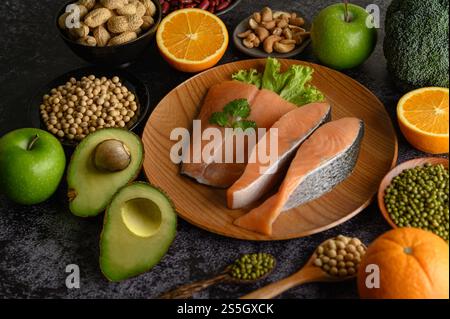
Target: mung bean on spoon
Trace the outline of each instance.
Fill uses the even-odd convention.
[[[249,254],[243,255],[231,265],[225,268],[223,272],[212,278],[185,285],[165,293],[158,298],[163,299],[186,299],[192,297],[192,295],[203,290],[212,285],[220,283],[250,284],[262,280],[271,274],[276,265],[276,260],[272,255],[264,253],[260,253],[256,254]]]

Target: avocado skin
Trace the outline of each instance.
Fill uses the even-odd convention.
[[[79,217],[93,217],[102,213],[110,202],[113,195],[122,187],[132,182],[138,177],[143,165],[145,153],[144,147],[139,136],[127,130],[119,128],[106,128],[98,131],[87,136],[77,147],[72,155],[71,159],[68,166],[67,172],[68,194],[70,211],[75,215]],[[86,156],[90,156],[87,161],[93,170],[94,164],[92,158],[92,151],[84,155],[83,150],[89,145],[91,146],[92,141],[96,143],[94,147],[103,141],[114,138],[123,142],[124,137],[129,138],[129,141],[135,143],[138,150],[138,154],[130,154],[134,161],[134,165],[130,164],[123,172],[129,172],[128,178],[122,178],[122,182],[112,190],[108,192],[108,196],[101,197],[105,194],[105,187],[111,187],[112,178],[116,178],[119,173],[112,173],[105,183],[99,183],[95,189],[88,189],[85,187],[77,187],[79,180],[80,170],[77,166]],[[78,196],[78,192],[94,192],[101,189],[103,193],[98,193],[95,199],[96,207],[80,209],[73,201]]]
[[[148,271],[158,264],[168,251],[176,237],[177,221],[176,211],[170,198],[160,189],[147,183],[137,181],[139,182],[134,182],[119,189],[108,206],[105,213],[103,223],[103,229],[100,236],[100,253],[99,260],[100,268],[104,276],[111,282],[119,282],[139,275]],[[132,191],[136,187],[140,187],[147,188],[163,196],[167,204],[168,209],[170,206],[170,211],[166,211],[161,213],[170,215],[170,224],[169,222],[165,233],[152,236],[155,240],[150,244],[148,248],[139,255],[142,256],[150,256],[149,262],[144,265],[139,266],[128,269],[118,269],[113,266],[105,252],[108,241],[108,223],[111,222],[110,217],[112,205],[119,204],[114,201],[123,193],[129,190]],[[139,241],[141,238],[136,236],[135,239]],[[162,236],[165,240],[157,240]]]

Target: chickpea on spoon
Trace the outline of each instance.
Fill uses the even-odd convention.
[[[351,279],[356,277],[357,272],[360,261],[366,250],[366,246],[357,238],[351,238],[341,235],[337,237],[327,240],[319,246],[303,268],[296,273],[286,278],[268,285],[240,298],[243,299],[265,299],[274,298],[289,289],[305,283],[316,282],[337,282]]]

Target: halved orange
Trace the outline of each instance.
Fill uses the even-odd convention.
[[[397,113],[400,128],[405,137],[411,145],[422,151],[433,154],[440,154],[449,152],[449,88],[427,87],[410,92],[401,98],[398,104]]]
[[[228,46],[229,38],[227,28],[220,18],[205,10],[189,8],[175,11],[163,19],[157,32],[157,44],[160,51],[165,60],[172,66],[177,69],[184,72],[198,72],[209,68],[217,64],[224,54]]]

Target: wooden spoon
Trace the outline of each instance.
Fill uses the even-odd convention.
[[[316,252],[315,252],[304,266],[302,269],[292,275],[277,282],[268,285],[242,297],[239,299],[268,299],[273,298],[292,288],[305,283],[318,282],[339,282],[351,279],[356,277],[356,274],[351,276],[341,277],[330,275],[321,268],[314,265],[314,263]]]
[[[191,297],[196,293],[201,291],[213,285],[221,283],[244,284],[252,284],[264,279],[268,277],[273,271],[276,267],[276,260],[273,268],[263,276],[260,277],[255,280],[246,280],[236,279],[230,275],[232,266],[228,266],[223,272],[216,276],[209,279],[199,281],[179,287],[171,291],[165,293],[158,298],[161,299],[187,299]]]

